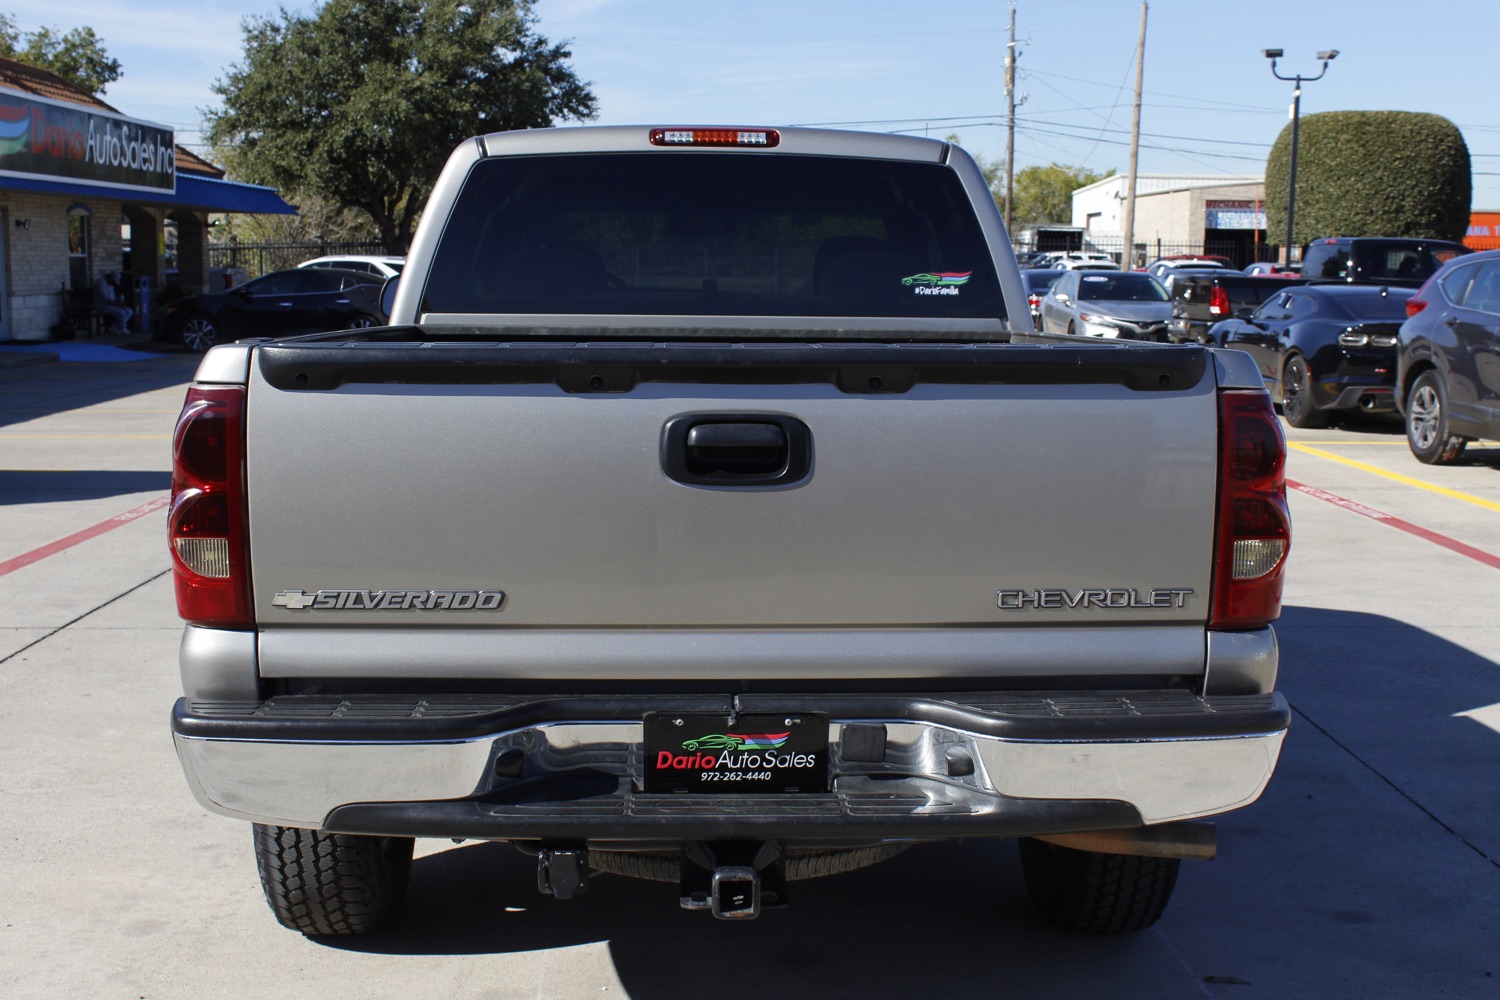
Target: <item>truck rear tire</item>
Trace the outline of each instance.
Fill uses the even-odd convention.
[[[1173,892],[1181,860],[1112,854],[1071,849],[1024,837],[1019,843],[1024,878],[1032,898],[1047,920],[1060,929],[1091,934],[1124,934],[1148,928],[1160,918]]]
[[[356,935],[376,931],[388,921],[401,901],[409,880],[414,842],[412,838],[362,836],[326,833],[314,830],[254,824],[253,836],[257,865],[266,899],[281,925],[308,935]]]

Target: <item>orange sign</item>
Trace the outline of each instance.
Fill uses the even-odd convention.
[[[1500,249],[1500,212],[1473,212],[1466,234],[1462,242],[1467,247],[1474,250]]]

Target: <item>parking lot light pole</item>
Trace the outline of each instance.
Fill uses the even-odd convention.
[[[1319,80],[1325,75],[1329,64],[1340,53],[1335,48],[1317,53],[1316,58],[1322,61],[1322,68],[1317,76],[1304,77],[1300,74],[1286,77],[1277,71],[1277,60],[1284,55],[1283,49],[1264,49],[1263,54],[1271,61],[1271,71],[1277,79],[1295,83],[1291,110],[1292,128],[1288,182],[1286,237],[1284,246],[1285,264],[1290,266],[1292,261],[1298,150],[1301,87],[1303,83]]]

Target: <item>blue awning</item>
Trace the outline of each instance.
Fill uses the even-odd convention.
[[[175,192],[111,188],[59,181],[48,181],[0,174],[0,189],[17,190],[82,198],[112,198],[132,204],[195,209],[200,211],[254,214],[297,214],[297,210],[285,202],[273,188],[252,185],[178,172]]]

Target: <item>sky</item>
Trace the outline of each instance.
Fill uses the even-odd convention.
[[[951,135],[984,160],[1004,161],[1007,111],[1003,69],[1010,11],[1015,10],[1018,57],[1015,168],[1055,162],[1100,173],[1127,170],[1141,0],[944,0],[940,3],[882,0],[535,0],[536,31],[551,41],[569,41],[573,68],[599,98],[598,124],[822,125],[944,137]],[[1275,79],[1263,49],[1282,48],[1281,74],[1318,75],[1317,51],[1340,50],[1323,79],[1303,85],[1302,115],[1335,110],[1407,110],[1440,114],[1460,127],[1473,158],[1474,210],[1500,210],[1500,117],[1486,51],[1500,24],[1497,0],[1447,0],[1430,15],[1407,0],[1361,0],[1355,3],[1267,0],[1245,5],[1193,0],[1148,0],[1139,173],[1260,176],[1270,147],[1289,120],[1293,84]],[[276,14],[283,4],[254,0],[233,4],[210,0],[0,0],[23,33],[39,27],[93,27],[124,73],[102,96],[124,114],[175,128],[180,143],[201,152],[202,111],[219,105],[211,85],[243,57],[243,18]],[[286,9],[303,14],[316,8],[313,0],[285,0]]]

